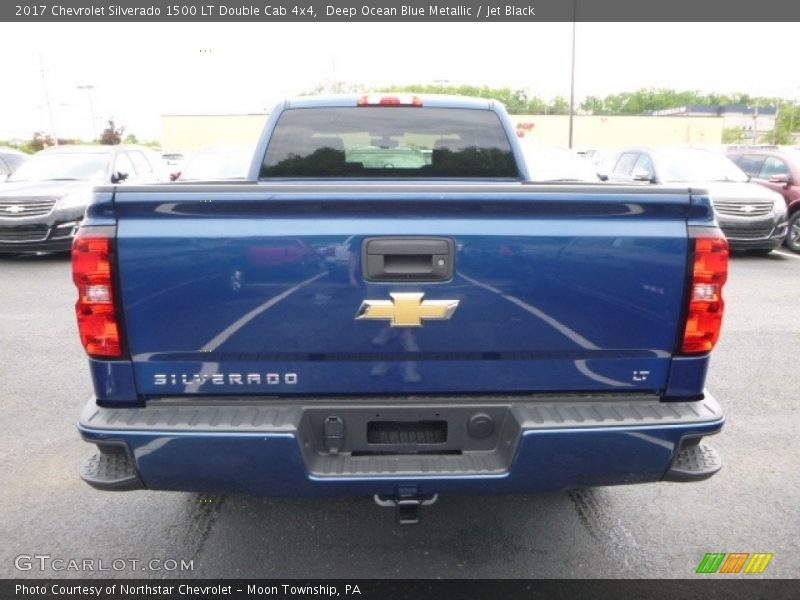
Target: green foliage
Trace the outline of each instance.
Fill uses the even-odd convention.
[[[56,141],[51,136],[40,131],[35,132],[30,140],[24,142],[12,144],[8,144],[26,153],[34,153],[48,147],[56,145]],[[73,139],[63,138],[58,138],[57,143],[60,145],[64,145],[80,143],[79,141]]]
[[[8,140],[0,140],[0,147],[12,148],[30,154],[37,152],[45,148],[55,145],[54,139],[49,135],[41,131],[37,131],[32,135],[31,139],[27,140],[12,139]],[[147,141],[140,141],[134,134],[130,134],[124,138],[124,143],[137,144],[156,149],[161,149],[161,143],[155,140]],[[58,138],[58,145],[83,145],[95,143],[95,141],[87,141],[78,139],[64,138]],[[125,128],[120,128],[115,131],[122,132]]]
[[[775,129],[766,136],[766,143],[781,145],[792,143],[792,137],[791,132],[797,132],[800,128],[800,105],[795,102],[784,102],[778,105],[778,115]]]
[[[560,96],[556,96],[551,102],[547,109],[547,114],[562,115],[569,115],[569,102],[564,98]]]
[[[582,112],[590,114],[596,114],[600,115],[605,114],[604,110],[603,99],[596,96],[587,96],[583,102],[579,106],[579,108]]]
[[[732,127],[723,129],[722,134],[722,144],[733,144],[741,142],[746,140],[745,132],[742,128],[738,127]]]
[[[8,140],[0,140],[0,147],[12,148],[29,154],[33,153],[35,151],[30,145],[30,141],[25,141],[17,139],[10,139]]]
[[[316,85],[313,89],[300,95],[338,94],[355,93],[363,92],[367,89],[361,84],[357,84],[340,81],[332,81]]]
[[[604,99],[594,96],[589,96],[580,104],[580,109],[588,114],[603,115],[635,115],[648,114],[653,111],[675,108],[692,104],[696,105],[755,104],[775,106],[781,104],[782,100],[778,98],[756,97],[743,93],[721,94],[714,93],[708,94],[703,94],[696,90],[688,90],[680,91],[668,89],[644,88],[631,92],[625,92],[607,95]]]
[[[529,95],[525,90],[513,90],[507,87],[503,88],[491,88],[487,86],[418,84],[400,86],[392,86],[373,91],[383,91],[403,93],[439,94],[470,96],[493,99],[503,103],[510,114],[568,114],[568,107],[563,98],[558,98],[549,105],[538,97]]]

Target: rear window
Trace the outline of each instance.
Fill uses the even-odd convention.
[[[497,115],[489,110],[406,107],[338,107],[290,109],[282,114],[273,132],[259,177],[290,177],[359,178],[363,177],[420,178],[463,177],[468,178],[518,178],[518,172],[508,139]]]

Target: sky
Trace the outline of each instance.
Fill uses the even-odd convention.
[[[369,23],[0,23],[0,55],[5,56],[0,104],[0,139],[30,139],[34,131],[54,132],[59,137],[87,138],[100,132],[110,117],[142,140],[159,139],[161,114],[212,114],[268,111],[279,101],[335,80],[378,87],[393,84],[441,82],[521,89],[547,100],[559,95],[569,97],[572,23]],[[800,93],[800,76],[795,73],[797,23],[577,23],[576,28],[576,99],[653,87],[797,98]]]

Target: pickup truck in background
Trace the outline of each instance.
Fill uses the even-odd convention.
[[[246,182],[98,187],[72,248],[80,336],[89,356],[95,394],[80,416],[78,430],[97,450],[82,463],[81,477],[95,488],[241,492],[257,495],[373,494],[379,504],[397,507],[401,522],[415,522],[419,506],[431,503],[439,493],[521,493],[618,484],[706,479],[721,468],[718,453],[700,440],[722,429],[724,413],[703,382],[720,329],[728,253],[707,193],[696,189],[575,183],[533,183],[506,111],[495,101],[456,97],[380,96],[303,98],[277,106],[266,125]],[[332,277],[325,265],[323,258],[331,247],[346,250],[347,277]]]

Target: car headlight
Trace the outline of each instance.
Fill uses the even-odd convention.
[[[773,201],[773,209],[776,215],[782,219],[786,216],[787,210],[786,203],[783,197],[779,194],[775,194]]]
[[[70,193],[59,200],[57,206],[58,209],[62,209],[85,208],[90,203],[92,196],[92,190],[82,190]]]

